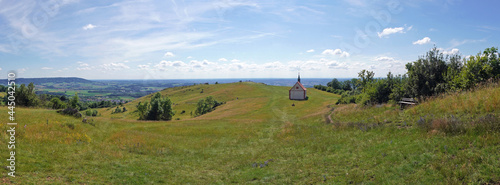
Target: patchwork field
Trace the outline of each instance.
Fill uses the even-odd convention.
[[[451,133],[431,125],[429,129],[420,125],[449,117],[452,113],[460,118],[461,124],[474,123],[483,118],[498,120],[500,99],[492,96],[500,93],[498,86],[487,87],[483,90],[440,97],[406,110],[399,110],[398,106],[386,105],[367,107],[359,107],[355,105],[334,105],[340,96],[309,88],[307,101],[288,101],[288,87],[270,86],[257,83],[245,82],[239,83],[177,87],[161,91],[162,96],[168,96],[174,104],[175,115],[172,121],[139,121],[135,106],[138,102],[149,100],[150,96],[137,99],[124,105],[128,112],[112,114],[113,108],[98,109],[100,116],[89,118],[91,124],[83,123],[82,119],[60,115],[54,110],[24,108],[16,107],[16,116],[18,124],[16,130],[16,178],[9,177],[4,168],[1,183],[27,184],[145,184],[164,183],[171,184],[244,183],[303,184],[320,183],[417,184],[500,183],[500,129],[477,130],[478,126],[464,126],[465,132]],[[197,117],[191,117],[190,112],[195,110],[197,101],[207,96],[213,96],[216,100],[227,102],[210,113]],[[7,144],[9,138],[6,132],[1,132],[0,157],[6,160],[9,156]],[[8,119],[7,106],[0,108],[0,120],[5,123]],[[490,96],[479,104],[465,104],[472,98]],[[456,108],[439,109],[437,104],[451,107],[446,102],[456,102]],[[2,130],[8,130],[7,124],[2,124]],[[327,119],[330,114],[332,122]]]

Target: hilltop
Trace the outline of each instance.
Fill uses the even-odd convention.
[[[487,113],[491,119],[498,119],[498,110],[500,91],[498,85],[485,87],[478,90],[446,95],[426,101],[414,107],[404,110],[392,105],[384,105],[363,107],[354,105],[334,105],[340,96],[310,88],[307,101],[288,101],[288,87],[271,86],[257,83],[243,82],[229,84],[203,85],[169,88],[159,92],[173,100],[175,114],[173,121],[138,121],[135,106],[138,102],[149,100],[151,95],[137,99],[124,105],[129,110],[124,113],[111,114],[112,108],[99,110],[101,116],[90,118],[92,124],[82,123],[81,119],[57,114],[54,110],[27,108],[16,108],[19,146],[18,162],[18,177],[7,179],[16,183],[98,183],[127,184],[166,183],[170,184],[243,183],[303,184],[326,183],[423,184],[498,183],[500,179],[498,146],[500,142],[499,132],[494,130],[451,134],[440,130],[428,131],[417,125],[420,118],[434,114],[433,120],[446,116],[453,111],[470,115],[472,120],[479,120]],[[190,116],[189,112],[193,111],[198,100],[211,95],[217,100],[227,102],[210,113],[197,117]],[[7,158],[7,147],[0,147],[2,158]],[[0,120],[7,120],[7,114],[0,114]],[[327,123],[326,115],[331,115],[333,122]],[[452,108],[441,109],[440,103]],[[2,131],[3,143],[8,136]],[[0,111],[7,112],[7,107],[0,107]],[[472,106],[474,111],[468,110]]]

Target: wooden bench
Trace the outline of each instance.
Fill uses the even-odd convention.
[[[398,102],[401,106],[401,110],[402,109],[406,106],[410,106],[418,104],[418,100],[417,102],[414,98],[402,98],[402,100]]]

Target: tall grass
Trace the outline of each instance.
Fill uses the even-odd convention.
[[[83,123],[81,119],[58,114],[53,110],[19,108],[17,112],[19,120],[18,133],[18,177],[9,179],[4,172],[2,179],[17,184],[233,184],[361,184],[427,184],[496,183],[500,181],[499,154],[497,150],[500,142],[499,132],[489,132],[493,129],[498,129],[494,113],[475,116],[474,129],[463,134],[450,135],[423,131],[418,127],[404,127],[405,121],[408,125],[417,124],[418,118],[413,122],[412,109],[422,109],[418,106],[401,112],[397,106],[386,105],[362,108],[351,105],[335,108],[332,118],[335,124],[325,124],[324,115],[329,113],[338,96],[308,88],[309,101],[288,101],[288,87],[277,87],[251,83],[236,83],[168,89],[161,92],[169,95],[179,110],[188,110],[189,102],[209,94],[222,97],[226,92],[227,103],[209,114],[194,118],[182,115],[181,120],[164,122],[148,121],[138,121],[132,116],[134,102],[125,106],[130,110],[120,116],[105,112],[94,118],[95,126]],[[433,119],[452,118],[434,113],[435,117],[428,117],[432,127]],[[0,158],[7,158],[7,147],[0,147]],[[0,132],[1,144],[6,146],[6,132]],[[7,114],[0,114],[0,120],[7,120]],[[0,107],[0,112],[7,112],[7,107]],[[199,93],[202,87],[205,93]]]

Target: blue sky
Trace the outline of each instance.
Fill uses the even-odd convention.
[[[333,78],[356,77],[358,72],[363,69],[374,71],[377,77],[384,77],[389,71],[396,74],[405,74],[404,65],[423,55],[435,45],[447,54],[474,55],[488,47],[499,47],[500,29],[498,9],[500,1],[457,1],[453,0],[377,1],[362,0],[326,1],[296,1],[290,0],[274,1],[221,0],[209,1],[171,0],[149,1],[103,1],[55,0],[50,2],[38,1],[0,1],[0,75],[6,77],[10,70],[16,70],[19,77],[80,77],[90,79],[188,79],[211,78],[294,78],[300,71],[302,78]]]

